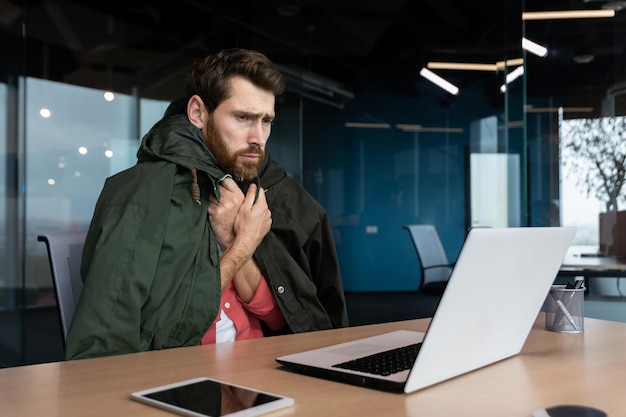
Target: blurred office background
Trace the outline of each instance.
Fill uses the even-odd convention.
[[[459,0],[370,0],[132,1],[121,3],[79,0],[0,0],[0,334],[0,364],[10,366],[58,359],[58,346],[45,345],[44,332],[57,332],[43,316],[56,318],[54,294],[45,245],[36,239],[42,231],[86,228],[105,178],[134,164],[140,138],[162,115],[169,101],[181,95],[191,61],[228,46],[258,49],[275,61],[288,79],[288,92],[277,101],[277,118],[268,147],[273,156],[330,212],[347,293],[389,292],[412,293],[420,286],[419,263],[404,224],[431,224],[436,227],[449,260],[455,260],[468,227],[577,225],[576,244],[603,251],[620,251],[625,229],[614,221],[622,218],[626,98],[626,2],[589,0],[484,0],[473,3]],[[612,17],[563,18],[530,13],[555,10],[612,12]],[[424,68],[450,82],[458,90],[446,91],[427,78]],[[621,295],[619,278],[608,282],[616,298]],[[529,52],[536,43],[546,51]]]

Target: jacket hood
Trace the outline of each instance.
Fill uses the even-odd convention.
[[[259,171],[259,176],[261,185],[265,188],[268,189],[277,184],[287,176],[286,171],[279,165],[271,159],[269,151],[266,148],[265,158],[263,162]]]
[[[187,119],[183,98],[171,103],[161,120],[154,125],[143,138],[137,153],[138,162],[162,160],[168,161],[191,170],[197,169],[206,173],[214,179],[221,179],[226,174],[217,165],[215,157],[205,144],[202,132]]]

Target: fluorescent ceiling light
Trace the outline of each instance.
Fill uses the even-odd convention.
[[[523,126],[523,120],[520,120],[516,121],[511,121],[509,122],[505,125],[500,125],[496,128],[499,130],[509,129],[514,128],[522,128]]]
[[[519,66],[514,70],[508,73],[505,78],[506,83],[508,84],[510,83],[524,74],[524,68],[523,66]]]
[[[558,113],[561,109],[565,113],[590,113],[594,111],[594,107],[535,107],[532,105],[526,105],[524,109],[526,113]]]
[[[428,62],[426,67],[429,69],[458,70],[481,71],[496,72],[508,67],[518,66],[524,64],[523,58],[516,58],[503,61],[499,61],[494,64],[482,63],[473,63],[451,62]]]
[[[524,61],[523,58],[514,58],[516,59],[511,59],[504,61],[500,61],[496,62],[496,66],[498,70],[502,70],[506,68],[507,67],[511,67],[516,66],[523,65]]]
[[[547,56],[548,52],[547,48],[524,37],[522,39],[522,48],[538,56],[543,57]]]
[[[345,103],[354,98],[354,94],[344,88],[336,82],[300,68],[293,68],[276,64],[276,66],[283,74],[287,82],[287,86],[288,90],[307,98],[336,107],[343,109]]]
[[[500,88],[500,90],[503,94],[506,90],[506,85],[512,82],[524,74],[524,66],[520,66],[515,69],[507,74],[505,78],[505,84],[503,84]]]
[[[423,126],[418,124],[396,124],[395,127],[404,131],[415,131],[419,130],[423,128]]]
[[[462,128],[438,127],[425,127],[421,125],[417,124],[396,124],[395,127],[405,132],[423,132],[446,133],[463,133],[464,129]]]
[[[372,123],[350,122],[346,122],[344,125],[345,127],[358,128],[382,129],[388,129],[392,126],[391,125],[387,123]]]
[[[459,88],[454,85],[431,71],[424,66],[420,71],[420,75],[427,79],[441,88],[453,95],[459,95]]]
[[[495,64],[468,63],[455,62],[427,62],[427,68],[432,69],[460,70],[490,71],[498,71]]]
[[[556,11],[522,12],[522,20],[526,21],[529,20],[541,20],[564,19],[596,18],[610,18],[615,16],[615,10],[607,10],[604,9],[600,10],[578,10]]]

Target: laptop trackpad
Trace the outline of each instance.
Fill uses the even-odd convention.
[[[363,339],[345,343],[323,349],[327,354],[340,355],[354,359],[389,350],[421,342],[424,336],[423,332],[403,331],[396,331]]]
[[[368,355],[383,350],[388,349],[387,347],[379,345],[375,345],[363,343],[359,343],[357,344],[340,347],[329,350],[333,354],[343,355],[349,357],[359,357]]]

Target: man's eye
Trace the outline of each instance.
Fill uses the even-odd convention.
[[[273,119],[263,119],[263,124],[267,126],[271,126],[273,123]]]

